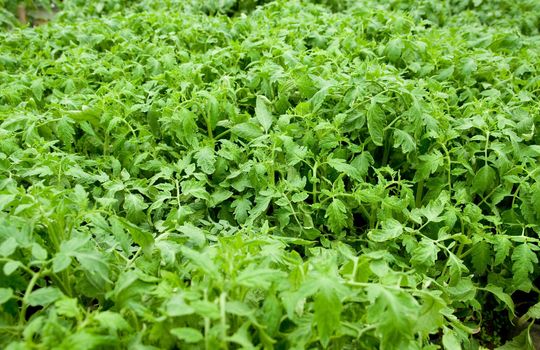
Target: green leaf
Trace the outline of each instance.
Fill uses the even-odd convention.
[[[30,306],[45,306],[50,304],[54,302],[62,297],[62,292],[58,289],[54,287],[46,287],[35,290],[31,293],[28,297],[27,301]]]
[[[139,194],[128,194],[124,200],[123,206],[127,213],[128,218],[132,220],[137,221],[144,219],[144,215],[143,211],[149,206],[145,202],[143,197]]]
[[[325,218],[327,218],[327,225],[333,233],[340,233],[347,225],[348,216],[347,215],[347,209],[345,205],[340,199],[334,198],[331,203],[326,210]]]
[[[211,194],[211,201],[210,206],[214,207],[225,201],[230,198],[233,194],[233,192],[226,190],[221,189],[217,189],[216,191]]]
[[[378,242],[382,242],[394,239],[398,237],[402,234],[403,230],[402,224],[398,221],[394,219],[390,218],[382,222],[382,229],[376,229],[372,230],[368,233],[368,237],[372,240]]]
[[[88,122],[93,125],[99,125],[99,119],[100,111],[96,109],[92,108],[85,108],[81,110],[74,110],[66,112],[66,116],[77,122],[84,122]],[[83,124],[81,123],[80,126],[83,127]]]
[[[438,75],[435,76],[436,79],[440,81],[448,80],[453,75],[454,71],[454,67],[455,66],[451,65],[448,67],[440,70]]]
[[[329,286],[325,287],[321,287],[315,297],[314,302],[314,320],[316,324],[319,337],[321,344],[325,348],[329,345],[331,337],[340,327],[340,317],[342,306],[341,302],[334,288]]]
[[[442,341],[445,350],[460,350],[462,349],[460,339],[455,335],[454,331],[451,330],[445,327],[443,336]]]
[[[204,338],[200,331],[192,328],[186,327],[182,327],[178,328],[174,328],[170,330],[171,334],[178,338],[180,340],[184,341],[188,343],[197,343],[203,340]]]
[[[10,237],[0,244],[0,256],[7,257],[14,253],[16,249],[18,246],[18,244],[14,237]]]
[[[360,170],[352,165],[346,163],[345,160],[337,158],[330,158],[326,161],[331,167],[340,172],[344,173],[350,177],[357,180],[362,180],[362,174]]]
[[[416,143],[412,136],[408,133],[404,131],[395,128],[394,133],[394,148],[397,148],[401,146],[403,153],[409,153],[416,150]]]
[[[254,139],[263,135],[263,133],[260,128],[256,125],[250,122],[246,122],[244,123],[238,124],[234,126],[231,130],[233,134],[250,141]]]
[[[286,277],[286,274],[281,271],[273,269],[265,268],[260,268],[250,267],[243,270],[237,275],[236,282],[241,285],[245,286],[249,288],[255,288],[268,289],[272,282]]]
[[[178,293],[170,298],[166,305],[166,310],[168,315],[174,317],[183,316],[193,314],[195,310],[186,303],[182,294]]]
[[[437,150],[435,150],[430,153],[422,155],[418,157],[421,162],[416,165],[417,171],[414,178],[414,181],[419,181],[428,178],[430,174],[433,174],[440,167],[444,164],[444,159],[442,154]]]
[[[298,192],[300,193],[296,193],[291,197],[291,201],[294,203],[298,203],[303,202],[309,197],[309,194],[306,192]]]
[[[210,175],[210,174],[214,173],[215,169],[215,165],[216,159],[213,148],[207,146],[203,148],[198,151],[196,156],[197,162],[198,167],[205,173]]]
[[[387,57],[391,62],[395,62],[396,61],[400,58],[402,51],[405,47],[403,42],[400,38],[396,38],[389,41],[385,49]]]
[[[13,294],[13,290],[10,288],[0,288],[0,305],[4,304],[5,303],[10,299],[12,298]]]
[[[491,262],[491,252],[492,248],[486,241],[481,241],[473,246],[472,251],[472,262],[475,269],[478,274],[481,275],[485,274],[488,266]]]
[[[533,272],[535,267],[538,262],[537,254],[532,251],[528,243],[523,243],[514,248],[512,255],[512,259],[513,263],[512,267],[513,277],[513,287],[517,290],[521,290],[527,292],[531,290],[532,286],[532,282],[530,278],[529,279],[529,274]]]
[[[319,110],[327,96],[329,91],[329,87],[324,87],[318,91],[311,97],[309,101],[311,105],[311,109],[313,113],[317,112]]]
[[[120,330],[131,330],[131,327],[121,314],[111,311],[103,311],[94,315],[94,319],[99,322],[101,327],[106,330],[112,330],[116,332]]]
[[[433,266],[437,258],[437,255],[440,249],[433,241],[425,238],[423,238],[418,245],[412,252],[411,262],[413,265],[426,266]]]
[[[206,241],[206,237],[204,231],[190,223],[187,223],[183,225],[178,227],[177,230],[186,236],[190,239],[188,240],[198,246],[203,246]]]
[[[183,109],[175,116],[178,119],[173,119],[173,121],[179,120],[179,125],[175,125],[172,127],[174,130],[174,135],[184,144],[191,147],[195,147],[198,143],[198,127],[196,121],[197,117],[194,113],[187,109]]]
[[[81,316],[81,311],[79,307],[78,308],[78,303],[77,299],[73,298],[63,298],[56,301],[55,304],[56,310],[58,314],[66,317],[73,318],[77,318]]]
[[[6,208],[15,200],[16,196],[11,194],[0,194],[0,211],[4,210]]]
[[[429,202],[427,206],[420,209],[420,213],[426,217],[429,222],[439,222],[444,220],[444,216],[441,216],[445,208],[445,205],[447,201],[447,196],[441,196],[435,200]]]
[[[357,169],[362,179],[367,175],[369,168],[374,162],[374,160],[372,156],[368,151],[364,151],[351,162],[351,165]]]
[[[160,125],[159,120],[160,114],[157,106],[151,106],[147,113],[147,121],[151,131],[155,136],[159,136],[161,131],[160,129]]]
[[[187,246],[183,246],[181,250],[184,256],[190,260],[193,264],[201,269],[205,273],[211,276],[215,277],[219,275],[218,269],[215,264],[213,260],[209,259],[209,257],[203,253],[197,251],[189,248]]]
[[[530,307],[526,314],[530,317],[536,319],[540,319],[540,302]]]
[[[495,236],[496,241],[495,246],[495,253],[494,266],[496,266],[502,264],[509,255],[512,244],[510,240],[506,237],[501,235],[496,235],[498,236]]]
[[[247,323],[242,324],[235,333],[231,336],[227,338],[227,341],[240,345],[242,349],[253,349],[255,348],[251,340],[251,336],[248,329],[250,325],[246,322]]]
[[[226,313],[227,313],[239,316],[250,316],[253,312],[249,306],[246,303],[238,301],[230,300],[226,302],[226,307],[225,309]]]
[[[414,298],[409,294],[402,291],[392,290],[382,285],[374,285],[367,289],[367,297],[370,304],[367,310],[367,321],[371,324],[377,325],[375,334],[380,340],[380,349],[393,348],[399,349],[404,347],[414,338],[414,324],[417,320],[420,307]]]
[[[32,256],[36,258],[38,260],[46,260],[47,258],[48,253],[47,252],[42,246],[37,243],[33,243],[31,253],[32,251]]]
[[[269,101],[263,96],[257,96],[256,102],[256,106],[255,111],[257,120],[267,133],[272,125],[273,121],[273,117],[268,107]]]
[[[537,218],[540,222],[540,182],[536,182],[535,184],[531,186],[531,200],[532,206],[534,209],[536,213]]]
[[[382,146],[384,139],[384,130],[385,116],[382,110],[376,102],[372,102],[372,103],[367,113],[367,118],[368,130],[371,137],[373,143],[378,146]]]
[[[264,196],[260,196],[256,198],[256,204],[249,212],[250,216],[250,220],[254,220],[260,216],[261,214],[265,213],[269,206],[272,198],[270,197]]]
[[[243,223],[247,220],[248,216],[248,212],[251,208],[252,203],[251,202],[248,198],[244,197],[240,197],[238,198],[232,202],[231,206],[234,210],[234,214],[235,218],[239,223]]]
[[[18,269],[21,264],[19,261],[10,261],[6,262],[3,268],[3,271],[6,276],[8,276],[10,275]]]
[[[449,269],[449,273],[452,280],[455,281],[460,279],[463,273],[470,271],[464,264],[462,260],[461,260],[454,254],[449,254],[449,260],[447,261],[447,265]],[[474,296],[474,288],[471,287],[471,289],[466,291],[466,294]],[[468,285],[463,283],[459,286],[464,288]]]
[[[70,145],[74,142],[75,130],[71,124],[72,123],[70,119],[65,117],[64,117],[57,123],[56,128],[56,132],[60,140],[66,145]]]
[[[421,309],[419,313],[419,317],[416,323],[417,330],[423,334],[427,335],[442,328],[443,324],[445,324],[445,319],[444,314],[447,309],[446,303],[442,298],[432,293],[429,294],[426,294],[423,298],[423,303]]]
[[[72,261],[70,256],[66,254],[62,253],[58,253],[53,259],[53,271],[54,273],[58,273],[64,270],[70,265]]]
[[[263,303],[262,309],[260,311],[261,317],[261,321],[267,328],[267,332],[272,336],[278,331],[282,316],[283,316],[283,309],[282,302],[278,299],[274,293],[270,293],[265,299]]]
[[[199,181],[193,179],[182,181],[181,186],[181,191],[182,195],[191,196],[200,199],[207,200],[209,199],[209,195],[203,183]]]
[[[466,59],[462,67],[462,74],[466,76],[470,76],[473,72],[477,71],[477,65],[474,59],[473,58],[469,58],[467,59]]]
[[[35,79],[32,83],[31,85],[31,89],[34,96],[38,101],[41,101],[43,97],[43,93],[45,90],[42,79]]]
[[[506,294],[500,286],[497,286],[492,284],[488,284],[484,289],[492,293],[501,301],[505,304],[512,313],[513,314],[515,313],[514,308],[514,303],[510,295]]]
[[[477,172],[474,178],[472,188],[474,192],[479,193],[484,193],[490,188],[494,187],[496,178],[496,172],[490,165],[485,165]]]
[[[497,350],[523,350],[525,349],[530,350],[534,349],[533,343],[532,345],[531,338],[529,329],[527,326],[520,334],[516,336],[511,340],[506,342],[503,346],[498,347]]]
[[[118,220],[130,234],[134,242],[144,249],[148,249],[152,246],[154,242],[154,238],[151,233],[143,229],[142,229],[121,217],[117,217]]]
[[[106,257],[98,251],[86,250],[88,251],[83,251],[77,252],[73,254],[80,264],[83,269],[92,275],[96,276],[104,281],[109,281],[109,274],[110,272]]]

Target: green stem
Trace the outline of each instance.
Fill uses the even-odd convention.
[[[58,237],[57,233],[55,228],[48,219],[47,214],[46,214],[42,212],[43,218],[45,225],[47,228],[47,232],[50,240],[56,252],[60,251],[60,247],[61,237]]]
[[[356,275],[358,267],[358,263],[359,259],[358,257],[355,257],[354,260],[353,270],[350,277],[349,282],[355,282],[356,280]]]
[[[41,274],[41,272],[38,272],[33,275],[25,291],[25,293],[22,300],[22,303],[19,316],[19,326],[23,326],[25,322],[26,317],[26,313],[28,305],[28,300],[29,296],[33,290],[35,285]]]
[[[271,154],[271,158],[268,163],[269,167],[268,165],[269,180],[272,188],[274,187],[275,183],[275,171],[274,166],[275,152],[275,148],[273,144]]]
[[[386,138],[385,142],[384,143],[384,150],[382,162],[382,166],[386,166],[387,165],[390,151],[389,139],[391,138]]]
[[[142,249],[143,248],[139,247],[133,256],[126,265],[124,269],[124,271],[126,271],[131,267],[142,251]]]
[[[369,221],[371,216],[370,215],[364,206],[365,205],[360,204],[359,207],[365,219]],[[370,227],[371,229],[371,224]]]
[[[228,129],[223,132],[217,135],[215,138],[217,140],[221,139],[221,138],[231,132],[231,129]]]
[[[317,181],[318,183],[317,174],[317,170],[318,164],[316,161],[313,168],[313,188],[312,190],[313,204],[317,203]]]
[[[457,256],[461,259],[465,258],[466,257],[470,254],[472,253],[473,249],[474,248],[471,248],[469,249],[463,253],[462,254],[459,250]],[[460,246],[461,249],[464,246]]]
[[[178,210],[181,206],[180,193],[180,188],[178,180],[175,179],[176,191],[176,197],[178,208]]]
[[[459,257],[461,257],[463,250],[465,246],[465,243],[463,242],[461,243],[460,243],[457,251],[456,254]],[[465,228],[464,223],[462,218],[460,217],[461,232],[465,233]],[[469,237],[469,234],[466,234],[467,237]]]
[[[334,193],[333,195],[325,198],[320,202],[320,204],[324,204],[327,201],[331,199],[334,199],[334,197],[343,197],[356,199],[355,198],[354,194],[348,193]]]
[[[283,197],[287,202],[290,208],[294,218],[297,223],[302,231],[303,233],[304,229],[304,228],[302,224],[298,218],[298,217],[294,208],[291,202],[285,193],[284,195],[283,193]]]
[[[377,205],[373,204],[371,206],[371,214],[369,218],[369,225],[371,229],[375,228],[376,214],[376,206]]]
[[[209,338],[209,334],[211,326],[210,320],[208,317],[204,317],[204,334],[205,350],[209,350],[210,349]],[[206,289],[204,291],[204,299],[206,303],[208,300],[208,293]]]
[[[220,296],[219,302],[220,308],[220,314],[221,328],[222,328],[221,332],[222,340],[221,338],[222,344],[223,349],[228,349],[227,338],[227,326],[226,311],[225,306],[226,308],[226,298],[227,294],[223,291]]]
[[[50,275],[51,280],[53,280],[55,284],[57,284],[62,292],[69,297],[73,296],[72,295],[70,284],[69,277],[66,273],[62,273],[61,277],[54,274]]]
[[[489,130],[486,134],[486,142],[484,152],[485,159],[485,164],[487,167],[488,163],[488,153],[489,139],[490,135]]]
[[[28,274],[33,275],[35,272],[30,269],[26,266],[22,264],[20,264],[19,267],[20,268],[28,273]],[[7,258],[0,258],[0,262],[10,262],[14,260]]]
[[[448,180],[447,178],[448,186],[448,190],[450,194],[451,192],[452,185],[451,182],[451,168],[452,164],[449,152],[447,148],[444,144],[445,143],[441,143],[441,145],[445,153],[448,165]]]
[[[421,207],[423,194],[424,180],[420,180],[418,183],[417,191],[416,193],[415,204],[417,208],[419,208]]]
[[[208,117],[205,118],[207,129],[207,131],[209,139],[213,140],[214,139],[213,135],[212,126],[211,128],[210,118]]]
[[[109,132],[106,132],[105,134],[103,146],[103,154],[104,156],[108,156],[109,150]]]

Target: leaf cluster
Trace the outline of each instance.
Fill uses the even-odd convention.
[[[540,87],[540,45],[537,2],[521,0],[510,11],[510,1],[365,1],[361,3],[330,1],[81,1],[66,2],[55,20],[36,28],[15,27],[0,34],[0,344],[8,349],[207,349],[226,348],[305,349],[476,349],[487,344],[494,311],[508,326],[514,318],[531,325],[538,317],[538,260],[540,225],[540,108],[536,96]],[[507,345],[531,343],[526,333]],[[509,334],[498,337],[497,344],[511,338]]]

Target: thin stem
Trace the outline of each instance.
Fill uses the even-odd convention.
[[[488,153],[489,139],[490,135],[489,131],[487,131],[486,136],[486,142],[484,152],[485,157],[484,159],[486,167],[488,164]]]
[[[226,299],[227,295],[226,292],[222,292],[219,299],[221,328],[222,344],[222,345],[224,349],[228,349],[227,338],[227,329],[226,308]]]
[[[216,136],[215,139],[218,140],[222,138],[224,136],[231,132],[231,129],[230,128],[221,133]]]
[[[313,187],[312,192],[313,202],[314,204],[317,203],[317,181],[318,183],[317,174],[317,170],[318,164],[316,161],[312,169],[313,177],[313,183],[312,181]]]
[[[29,296],[32,292],[37,281],[41,275],[41,271],[36,273],[35,272],[27,287],[25,293],[22,300],[22,303],[19,316],[19,326],[23,326],[25,322],[26,317],[26,313],[28,305],[28,300]]]
[[[448,186],[448,191],[451,193],[452,184],[451,177],[452,162],[450,156],[449,152],[447,148],[444,144],[445,143],[440,143],[445,153],[448,165],[448,180],[447,178]]]
[[[204,334],[205,350],[209,350],[210,349],[209,338],[209,334],[211,326],[210,320],[208,317],[204,317]],[[206,288],[204,291],[204,299],[206,303],[208,300],[208,292]]]
[[[213,133],[209,117],[205,118],[205,119],[207,127],[207,131],[209,139],[213,140]]]
[[[386,166],[387,165],[390,151],[390,138],[388,137],[389,138],[385,138],[384,146],[384,150],[382,162],[382,166]]]
[[[422,203],[423,190],[424,184],[424,180],[420,180],[418,183],[415,201],[415,204],[417,208],[420,208]]]

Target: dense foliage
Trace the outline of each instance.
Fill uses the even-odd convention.
[[[58,2],[60,11],[52,22],[38,27],[21,27],[4,6],[0,43],[0,347],[7,349],[319,349],[475,349],[506,344],[506,348],[524,349],[532,345],[528,330],[540,316],[538,259],[540,226],[540,35],[540,2],[532,0],[253,1],[86,1]]]

